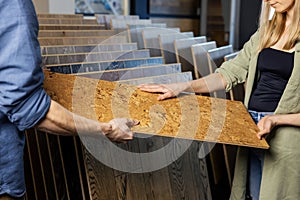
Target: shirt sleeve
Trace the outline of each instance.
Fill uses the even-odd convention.
[[[250,60],[253,54],[257,52],[257,45],[254,44],[258,42],[258,37],[259,33],[257,32],[253,35],[252,35],[249,41],[245,43],[245,44],[237,56],[233,59],[229,61],[223,63],[216,71],[217,73],[221,73],[227,83],[226,90],[227,92],[233,88],[231,87],[233,87],[240,83],[244,83],[246,81],[248,74]]]
[[[39,43],[37,38],[38,32],[38,24],[34,8],[31,1],[16,1],[1,1],[1,5],[0,12],[2,16],[0,19],[0,99],[0,112],[6,115],[8,119],[22,131],[32,127],[38,123],[46,114],[50,106],[50,98],[43,89],[43,84],[44,76],[40,65],[41,63],[41,56]]]

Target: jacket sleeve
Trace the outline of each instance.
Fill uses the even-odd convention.
[[[50,98],[44,91],[42,86],[44,78],[43,72],[40,66],[41,60],[40,48],[37,37],[38,31],[38,24],[33,6],[31,1],[17,1],[20,3],[8,3],[11,1],[1,1],[1,5],[0,12],[2,16],[0,19],[0,99],[0,111],[14,124],[22,131],[32,127],[44,117],[48,111],[50,104]]]
[[[233,88],[231,87],[233,87],[240,83],[244,83],[246,80],[248,73],[250,60],[252,56],[258,50],[255,48],[258,48],[257,44],[259,35],[257,31],[251,37],[248,42],[245,43],[243,47],[240,51],[238,55],[233,59],[223,63],[216,71],[217,73],[221,73],[226,81],[227,83],[226,90],[227,92]]]

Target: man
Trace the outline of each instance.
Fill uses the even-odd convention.
[[[131,127],[138,124],[138,121],[129,119],[114,119],[108,123],[102,123],[79,116],[70,112],[51,99],[42,88],[44,76],[40,67],[41,61],[40,47],[37,39],[38,33],[38,23],[34,7],[31,0],[0,0],[0,64],[0,199],[16,199],[23,198],[25,191],[25,187],[23,163],[23,150],[25,141],[24,130],[33,127],[52,133],[67,135],[75,135],[79,132],[89,135],[98,135],[103,134],[113,141],[124,142],[133,138],[133,134],[130,130]]]

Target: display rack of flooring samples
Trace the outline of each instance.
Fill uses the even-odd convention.
[[[139,21],[138,16],[126,16],[96,15],[95,19],[86,19],[81,15],[37,14],[40,21],[40,32],[39,37],[45,74],[45,88],[51,98],[73,112],[95,120],[106,121],[116,117],[127,117],[139,119],[141,124],[134,128],[136,138],[126,144],[112,144],[104,138],[72,137],[57,136],[32,129],[27,131],[25,153],[26,199],[102,199],[106,200],[115,199],[138,200],[149,199],[213,199],[205,155],[207,146],[203,141],[223,143],[261,148],[269,148],[264,140],[257,140],[253,137],[256,128],[244,109],[242,103],[184,94],[183,97],[157,102],[157,95],[139,91],[134,85],[145,83],[172,83],[192,80],[192,71],[183,72],[181,63],[172,62],[167,64],[158,45],[160,34],[181,32],[178,28],[166,29],[164,24],[153,24],[149,21]],[[120,153],[115,154],[107,145],[111,145],[132,153],[129,157],[122,157]],[[220,115],[219,109],[224,109],[224,115]],[[245,125],[249,126],[249,131],[245,132]],[[133,155],[138,155],[137,159],[132,161]],[[113,163],[103,161],[103,157]],[[238,121],[234,120],[236,116],[240,116]],[[162,165],[156,169],[156,163]],[[218,121],[217,115],[223,119]],[[216,134],[216,128],[221,132]],[[218,110],[218,113],[211,111]]]
[[[196,76],[195,73],[193,62],[192,51],[191,46],[197,44],[199,44],[207,42],[207,40],[206,36],[202,36],[198,37],[194,37],[182,39],[176,39],[174,42],[175,53],[177,62],[182,64],[182,70],[185,71],[190,71],[194,74],[193,75],[194,80]]]
[[[194,33],[192,32],[180,32],[182,33],[164,34],[159,34],[159,41],[161,49],[161,53],[164,58],[166,63],[176,63],[176,55],[175,51],[174,42],[176,39],[181,39],[194,37]]]
[[[100,197],[104,199],[136,199],[145,199],[152,195],[153,199],[166,198],[171,200],[188,193],[193,197],[209,194],[209,190],[201,193],[195,190],[201,185],[209,181],[200,181],[200,172],[204,178],[208,179],[207,174],[204,170],[200,171],[200,165],[206,166],[204,158],[200,162],[197,158],[197,151],[193,151],[193,159],[197,162],[193,166],[195,173],[189,174],[187,170],[179,169],[173,166],[181,166],[183,161],[179,161],[171,167],[164,168],[153,173],[137,174],[125,174],[106,166],[92,156],[85,148],[81,152],[81,143],[78,137],[63,137],[46,134],[35,134],[35,130],[28,134],[27,158],[32,161],[26,163],[28,185],[33,187],[28,189],[28,199],[68,199],[96,199]],[[142,81],[141,77],[154,76],[147,80],[157,82],[161,80],[170,81],[163,76],[174,73],[175,81],[186,81],[192,79],[189,73],[180,74],[181,68],[180,64],[166,65],[161,57],[149,57],[148,50],[138,50],[136,43],[113,43],[87,44],[65,43],[70,36],[74,40],[92,36],[114,38],[116,30],[40,30],[40,41],[49,40],[54,43],[42,43],[43,67],[50,70],[68,74],[75,73],[79,76],[91,76],[95,78],[113,81],[124,81],[128,79],[133,79],[128,81],[136,83]],[[151,151],[168,143],[167,139],[159,137],[148,139],[136,139],[133,144],[128,144],[128,148],[144,152]],[[200,183],[188,189],[177,185],[175,179],[188,185],[195,180]],[[133,192],[130,188],[135,189],[137,184],[143,188]],[[189,161],[190,154],[186,152],[184,159]],[[149,182],[156,183],[151,187],[147,186]],[[208,190],[209,184],[200,187]],[[169,176],[178,170],[176,176]],[[197,148],[199,144],[195,143],[193,147]],[[57,97],[52,95],[53,99],[57,101]],[[145,193],[146,186],[150,191]],[[95,60],[99,54],[101,59]],[[32,152],[39,152],[38,156]],[[198,177],[191,180],[191,176]],[[192,166],[186,165],[184,169]],[[124,182],[121,180],[129,180]]]
[[[133,20],[138,20],[140,19],[138,15],[125,15],[127,16],[121,15],[118,16],[114,15],[100,14],[96,14],[95,16],[98,23],[100,24],[104,24],[106,29],[111,29],[111,19],[116,19]]]

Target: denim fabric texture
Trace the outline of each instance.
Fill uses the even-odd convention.
[[[253,200],[259,200],[260,189],[262,174],[263,165],[264,161],[264,150],[260,149],[251,148],[249,152],[249,162],[248,179],[248,183],[249,193],[252,199]],[[257,112],[252,110],[248,110],[249,113],[256,124],[265,116],[270,114],[274,114],[271,112]]]
[[[50,105],[50,98],[45,92],[42,87],[44,77],[43,72],[40,66],[41,62],[40,47],[37,39],[38,29],[38,23],[34,8],[31,0],[0,0],[0,60],[0,195],[7,194],[13,197],[20,197],[24,195],[25,191],[25,185],[23,163],[23,152],[25,141],[24,130],[32,127],[46,115]]]

